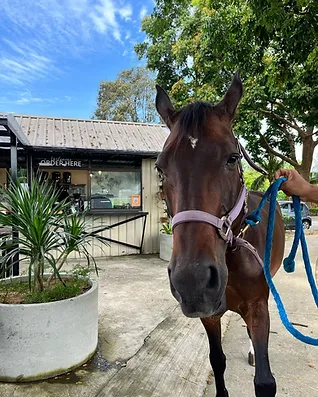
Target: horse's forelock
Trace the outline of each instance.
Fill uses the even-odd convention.
[[[173,152],[180,148],[182,144],[189,141],[189,137],[199,140],[203,137],[208,126],[207,123],[212,114],[220,118],[222,117],[222,113],[218,107],[208,102],[202,101],[197,101],[186,106],[179,111],[176,116],[176,120],[171,138],[168,142],[166,149]]]

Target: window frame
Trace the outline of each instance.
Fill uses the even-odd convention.
[[[109,166],[104,166],[100,167],[96,165],[96,167],[90,163],[88,173],[88,182],[87,186],[89,206],[88,213],[91,214],[120,214],[124,215],[126,214],[143,213],[143,197],[142,174],[142,166],[113,166],[115,167]],[[120,209],[116,208],[106,209],[101,208],[101,209],[96,208],[92,209],[91,206],[92,187],[91,184],[91,173],[96,171],[107,172],[138,172],[140,180],[140,208]]]

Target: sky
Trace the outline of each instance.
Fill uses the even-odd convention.
[[[144,41],[145,35],[141,31],[141,20],[152,12],[154,0],[0,0],[0,12],[1,16],[0,33],[0,112],[76,118],[91,118],[95,110],[99,85],[102,80],[114,80],[119,71],[144,64],[146,61],[139,61],[134,51],[134,44]]]

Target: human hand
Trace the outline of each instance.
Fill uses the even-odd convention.
[[[286,194],[290,196],[295,195],[300,197],[304,201],[313,201],[311,195],[312,185],[303,178],[296,170],[288,169],[284,169],[282,168],[275,173],[275,180],[283,176],[289,179],[281,185],[281,190]]]

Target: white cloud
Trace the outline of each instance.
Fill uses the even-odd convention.
[[[2,33],[0,39],[1,50],[0,55],[0,81],[18,85],[28,84],[38,79],[57,77],[62,72],[67,59],[86,56],[87,52],[96,50],[103,51],[114,45],[115,41],[122,43],[121,38],[127,30],[126,22],[131,19],[133,12],[131,4],[126,0],[49,0],[30,0],[26,1],[16,0],[0,0],[0,9],[2,20],[8,21],[1,25]]]
[[[126,21],[130,20],[133,13],[132,7],[129,3],[119,10],[119,12],[120,16]]]
[[[148,12],[146,7],[143,6],[141,10],[140,11],[139,15],[140,19],[142,19],[146,16]]]
[[[0,96],[0,105],[4,106],[15,105],[28,105],[34,103],[47,103],[66,102],[70,102],[73,98],[70,96],[65,96],[61,98],[55,97],[50,98],[42,97],[34,95],[30,90],[26,90],[22,91],[15,91],[11,92],[8,96]]]
[[[32,48],[22,43],[18,45],[9,40],[6,39],[2,41],[6,44],[2,48],[2,57],[0,54],[0,79],[18,85],[22,85],[26,83],[31,82],[39,78],[47,77],[53,74],[57,75],[59,74],[59,70],[52,59],[42,54],[42,51],[36,48]]]
[[[46,98],[35,96],[34,97],[30,90],[25,90],[27,91],[18,92],[16,96],[19,98],[17,99],[15,99],[14,102],[15,104],[20,105],[24,105],[32,103],[41,103],[45,102],[54,103],[56,100],[56,98]]]
[[[104,33],[110,29],[119,30],[119,25],[116,18],[116,12],[118,12],[113,0],[98,0],[97,4],[93,7],[93,11],[89,14],[98,32]]]
[[[125,40],[126,40],[130,39],[131,35],[131,32],[127,31],[125,36]]]

